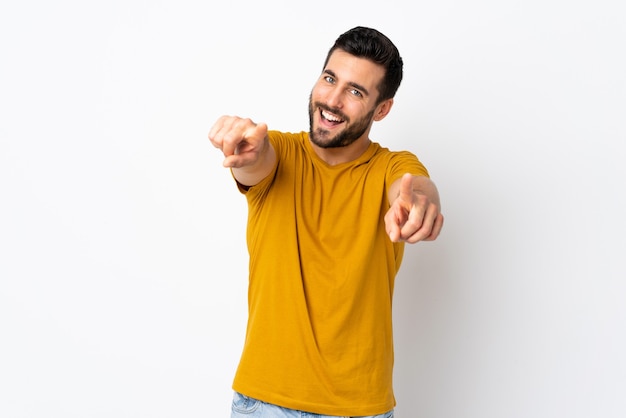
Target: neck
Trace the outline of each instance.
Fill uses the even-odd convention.
[[[355,160],[363,154],[368,148],[371,142],[367,136],[359,139],[347,146],[332,148],[322,148],[310,141],[309,142],[318,157],[331,166],[337,165]]]

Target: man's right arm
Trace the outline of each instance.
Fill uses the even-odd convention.
[[[268,126],[263,123],[256,124],[251,119],[232,116],[221,116],[211,129],[208,136],[212,144],[217,148],[221,149],[225,157],[223,165],[230,168],[236,180],[244,186],[252,186],[257,184],[270,174],[276,163],[276,153],[267,136]]]

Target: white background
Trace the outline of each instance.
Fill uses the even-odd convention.
[[[409,247],[397,282],[395,303],[397,416],[404,418],[626,417],[626,242],[625,238],[626,36],[623,7],[619,1],[352,1],[341,2],[247,1],[39,1],[4,2],[0,11],[0,415],[7,418],[92,417],[229,417],[232,378],[240,352],[246,316],[245,202],[205,136],[220,114],[240,114],[289,132],[309,129],[306,109],[309,92],[337,35],[358,24],[376,27],[397,43],[405,62],[405,77],[390,116],[374,126],[373,139],[392,149],[411,149],[427,165],[441,192],[447,224],[438,241]]]

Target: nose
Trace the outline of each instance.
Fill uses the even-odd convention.
[[[343,106],[343,101],[342,90],[339,88],[334,88],[330,90],[329,89],[326,99],[327,105],[333,108],[342,108]]]

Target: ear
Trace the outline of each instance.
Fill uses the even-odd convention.
[[[386,117],[389,112],[391,109],[394,102],[393,103],[393,98],[384,101],[377,106],[377,109],[374,114],[374,121],[379,121]]]

